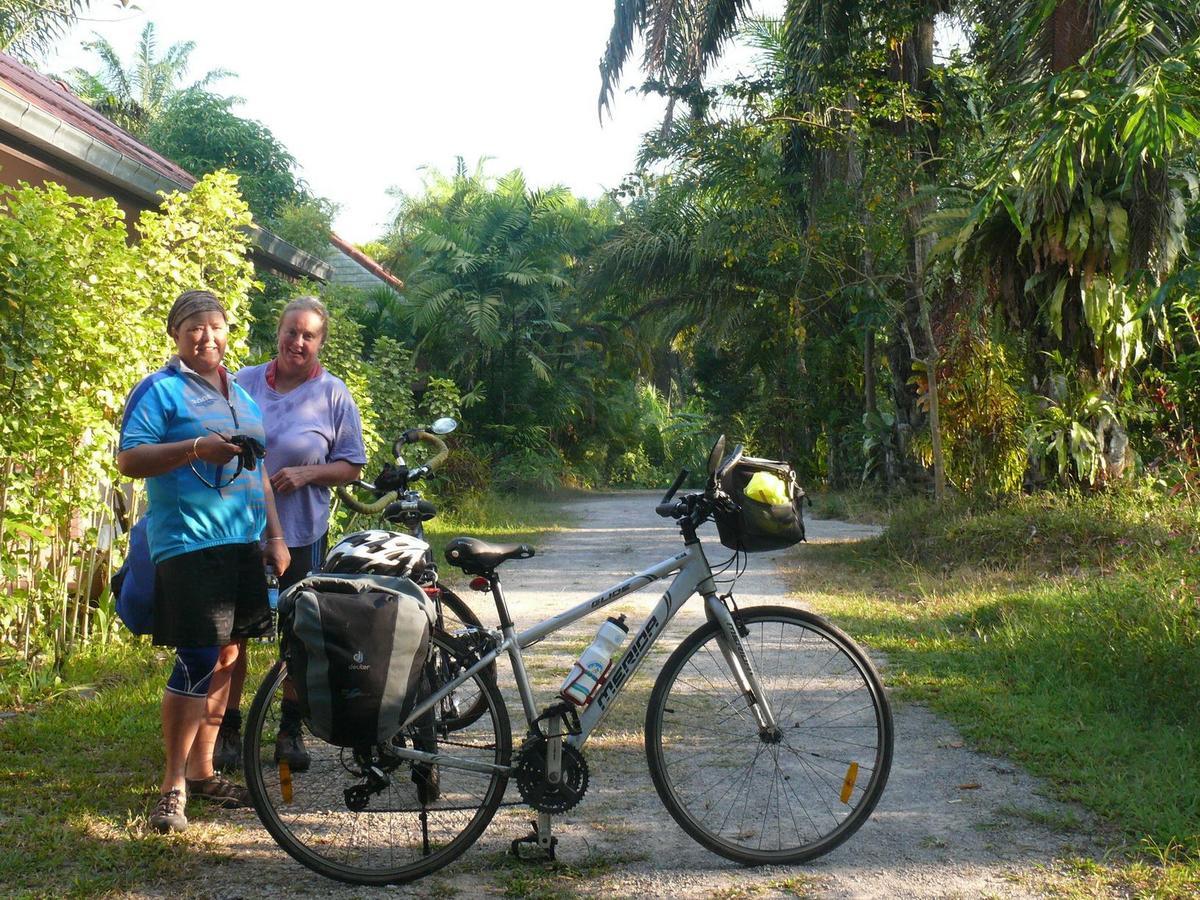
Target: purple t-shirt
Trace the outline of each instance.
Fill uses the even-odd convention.
[[[261,409],[266,433],[266,471],[270,475],[285,467],[322,464],[341,460],[364,466],[366,458],[359,412],[344,382],[323,369],[319,374],[285,394],[280,394],[266,382],[267,363],[242,369],[235,374],[235,380],[255,401]],[[287,543],[291,548],[312,544],[327,531],[331,493],[328,487],[311,484],[289,494],[275,494],[275,504]]]

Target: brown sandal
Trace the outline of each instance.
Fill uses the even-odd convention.
[[[202,779],[186,779],[188,796],[208,802],[227,809],[251,807],[252,802],[247,788],[231,781],[219,773]]]

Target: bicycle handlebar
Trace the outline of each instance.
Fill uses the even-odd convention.
[[[407,443],[424,442],[433,447],[436,452],[434,456],[418,469],[414,469],[412,473],[417,473],[424,469],[430,472],[436,471],[447,458],[449,451],[447,446],[438,435],[419,429],[411,429],[405,433],[393,443],[393,451],[395,456],[399,457],[401,445]]]
[[[675,494],[682,485],[689,473],[688,469],[681,469],[678,475],[664,496],[660,505],[665,505],[673,498]]]
[[[393,442],[393,452],[396,457],[400,457],[400,449],[404,443],[424,442],[433,447],[436,452],[434,456],[423,465],[408,471],[407,480],[411,483],[434,472],[443,464],[449,453],[448,447],[438,435],[419,429],[410,429]],[[372,515],[382,512],[399,497],[399,491],[391,490],[369,503],[358,500],[343,486],[338,486],[336,490],[338,497],[353,511],[366,515]],[[374,485],[358,480],[351,483],[369,490],[376,490]]]
[[[677,518],[685,512],[686,506],[683,500],[676,500],[671,502],[666,502],[658,504],[655,509],[656,513],[661,517],[668,518]]]
[[[354,511],[361,514],[372,515],[383,511],[388,505],[396,500],[399,496],[397,491],[389,491],[381,497],[370,503],[364,503],[356,498],[343,486],[337,486],[336,491],[341,501]],[[360,481],[352,482],[373,490],[373,486]]]

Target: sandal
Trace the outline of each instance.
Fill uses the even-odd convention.
[[[252,807],[252,802],[247,788],[232,781],[220,774],[215,774],[206,778],[198,779],[186,779],[188,796],[209,802],[226,809]]]

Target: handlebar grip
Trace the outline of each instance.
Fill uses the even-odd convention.
[[[656,513],[661,517],[668,518],[675,518],[681,501],[672,501],[658,504],[655,509]]]
[[[354,511],[361,514],[372,515],[382,511],[392,502],[397,499],[398,495],[396,491],[390,491],[372,503],[363,503],[356,498],[343,486],[337,486],[336,491],[341,501]]]
[[[447,457],[449,452],[447,445],[441,439],[438,435],[425,431],[421,431],[417,433],[417,440],[430,444],[437,451],[435,456],[426,462],[424,466],[432,472],[437,470]]]
[[[690,472],[685,468],[680,470],[678,475],[664,496],[661,502],[664,506],[673,498],[675,494],[682,485]]]

